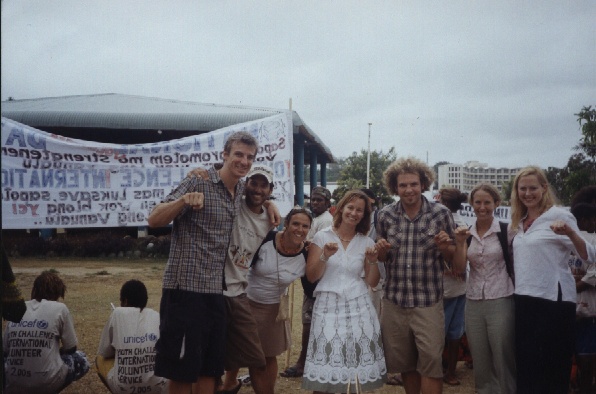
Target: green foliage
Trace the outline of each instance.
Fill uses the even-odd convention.
[[[594,184],[594,163],[587,159],[583,153],[578,153],[571,156],[568,161],[567,166],[562,169],[554,168],[549,168],[546,172],[547,177],[550,184],[562,205],[569,205],[574,194],[583,187]]]
[[[512,179],[505,181],[502,182],[501,195],[502,201],[501,205],[507,206],[510,205],[511,196],[512,192],[514,179],[512,177]]]
[[[563,205],[569,205],[574,194],[583,187],[596,184],[596,109],[592,109],[592,106],[584,106],[580,112],[574,115],[576,116],[582,132],[579,144],[575,146],[575,149],[582,152],[574,154],[570,157],[566,166],[562,169],[556,168],[549,168],[545,171],[549,182],[559,201]]]
[[[360,153],[353,152],[352,155],[342,161],[341,170],[337,181],[338,185],[337,189],[333,193],[333,198],[336,202],[340,200],[347,191],[356,188],[361,188],[366,187],[367,151],[363,148]],[[393,202],[393,200],[384,188],[382,177],[385,170],[397,157],[395,152],[395,148],[391,147],[385,154],[383,151],[370,151],[370,157],[369,188],[373,191],[379,200],[384,204]]]
[[[594,161],[596,161],[596,108],[592,110],[592,106],[584,106],[580,112],[576,114],[578,122],[582,131],[582,137],[579,143],[576,147],[576,149],[581,150]]]

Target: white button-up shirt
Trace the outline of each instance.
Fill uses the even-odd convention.
[[[316,234],[312,242],[322,249],[327,242],[336,242],[339,246],[337,252],[331,256],[325,264],[325,271],[318,284],[314,293],[315,296],[322,292],[333,292],[347,299],[353,299],[368,292],[368,288],[362,276],[364,268],[365,252],[367,247],[374,246],[375,243],[367,236],[359,233],[353,238],[345,250],[338,236],[333,232],[332,227],[327,227]]]
[[[514,264],[515,274],[515,294],[542,298],[547,300],[556,301],[558,296],[558,284],[560,284],[562,293],[562,300],[576,303],[576,286],[568,264],[571,252],[576,251],[571,240],[567,236],[555,234],[550,228],[550,224],[558,220],[563,221],[579,234],[579,230],[574,216],[567,210],[557,207],[552,207],[535,220],[527,232],[523,233],[523,222],[519,223],[518,231],[513,241]],[[588,260],[593,261],[596,257],[596,248],[587,242]]]

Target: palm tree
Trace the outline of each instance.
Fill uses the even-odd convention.
[[[582,137],[579,143],[575,148],[577,150],[582,150],[591,159],[592,171],[592,183],[596,182],[596,108],[592,110],[592,106],[584,106],[580,112],[576,114],[578,122],[582,131]]]

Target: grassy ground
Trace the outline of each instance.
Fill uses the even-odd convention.
[[[94,360],[102,329],[111,312],[110,302],[119,305],[119,291],[122,284],[128,279],[139,279],[145,283],[149,292],[148,307],[158,310],[161,294],[161,283],[165,260],[127,260],[89,259],[82,260],[66,259],[13,259],[10,262],[17,277],[17,281],[25,299],[29,299],[32,284],[35,277],[44,270],[56,269],[67,285],[67,293],[64,301],[73,316],[79,343],[78,348],[86,353],[90,361]],[[94,367],[83,379],[74,383],[62,393],[66,394],[109,394],[108,390],[101,384]],[[300,340],[301,330],[300,311],[302,296],[301,286],[296,282],[294,298],[294,322],[292,332],[292,347],[289,358],[290,365],[296,360],[300,351]],[[462,386],[445,386],[444,393],[474,393],[472,372],[460,362],[457,370]],[[301,378],[288,379],[279,377],[276,384],[276,393],[294,393],[300,391]],[[374,393],[385,394],[405,393],[402,387],[386,385]],[[280,372],[285,368],[288,357],[284,354],[278,357],[278,361]],[[244,386],[239,393],[253,393],[252,388]],[[240,374],[247,373],[242,369]]]

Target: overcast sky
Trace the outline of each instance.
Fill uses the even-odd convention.
[[[369,123],[371,127],[371,149],[386,151],[394,145],[399,156],[413,155],[432,164],[442,160],[461,164],[474,159],[496,167],[515,167],[531,164],[564,168],[582,134],[574,114],[587,105],[596,105],[596,4],[592,1],[419,1],[322,1],[197,1],[118,1],[3,0],[1,12],[1,100],[107,93],[116,93],[208,103],[287,108],[292,97],[293,108],[338,158],[367,148]]]

